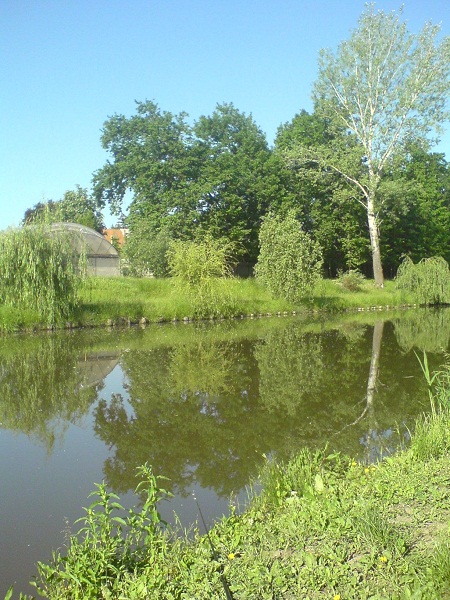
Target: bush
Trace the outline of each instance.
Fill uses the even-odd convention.
[[[263,221],[260,231],[260,252],[255,270],[256,277],[267,287],[273,296],[282,298],[291,302],[297,302],[302,298],[312,294],[315,285],[321,276],[322,258],[320,247],[302,228],[295,215],[295,211],[290,211],[285,218],[278,215],[269,214]]]
[[[135,226],[127,237],[126,243],[124,247],[124,257],[126,265],[126,274],[132,276],[141,277],[151,275],[158,277],[166,277],[169,273],[169,267],[167,255],[171,239],[171,235],[164,230],[157,232],[151,227],[144,224],[140,224]]]
[[[232,275],[234,261],[233,246],[229,241],[220,239],[216,240],[208,236],[201,240],[191,241],[172,241],[169,248],[168,255],[170,273],[175,278],[175,283],[189,298],[193,306],[194,317],[230,316],[233,312],[234,302],[226,285],[224,285],[224,280]]]
[[[78,292],[85,274],[85,256],[75,256],[67,234],[61,232],[56,235],[51,233],[45,226],[34,226],[16,230],[10,230],[3,233],[0,239],[0,301],[7,306],[13,306],[36,311],[41,319],[52,325],[61,320],[69,317],[78,302]]]
[[[401,290],[405,290],[409,292],[413,293],[418,303],[425,304],[445,304],[450,303],[450,272],[448,263],[441,257],[434,257],[423,259],[416,264],[407,256],[398,269],[396,279],[396,287]]]
[[[345,272],[339,271],[338,274],[337,283],[344,289],[351,292],[355,292],[360,290],[366,278],[357,270],[350,269],[349,271]]]

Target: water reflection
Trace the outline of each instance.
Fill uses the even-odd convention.
[[[24,536],[30,533],[31,525],[26,518],[42,524],[33,535],[46,550],[35,549],[33,561],[50,555],[50,548],[61,544],[65,516],[71,521],[77,517],[94,482],[104,478],[112,490],[121,494],[135,488],[135,467],[148,461],[156,472],[171,478],[167,486],[181,499],[195,489],[209,490],[207,511],[211,517],[217,516],[211,498],[226,498],[244,488],[252,477],[256,477],[266,455],[285,459],[305,446],[317,448],[328,444],[330,451],[339,450],[368,461],[398,448],[417,415],[428,408],[425,383],[413,350],[427,350],[431,368],[439,366],[450,339],[450,310],[418,310],[391,314],[388,322],[374,312],[331,319],[267,319],[210,325],[165,326],[131,330],[73,332],[30,336],[0,337],[0,428],[2,449],[14,448],[16,458],[2,461],[3,482],[8,481],[1,489],[0,539],[8,540],[8,548],[0,546],[0,597],[5,593],[17,564],[6,567],[11,551],[12,535],[17,538],[17,555],[24,561]],[[20,510],[17,498],[27,499],[27,508]],[[18,445],[7,436],[8,432],[21,437]],[[36,447],[43,448],[48,459],[41,459]],[[25,570],[28,579],[32,561]]]
[[[37,339],[21,337],[0,337],[0,418],[2,427],[18,432],[22,432],[44,444],[50,453],[56,440],[62,440],[69,424],[76,422],[84,415],[95,400],[104,378],[112,367],[110,358],[107,367],[98,355],[80,357],[70,337],[44,336]]]
[[[264,453],[285,458],[305,445],[316,447],[327,443],[342,450],[371,459],[393,449],[401,440],[402,433],[394,430],[422,410],[423,383],[418,376],[416,360],[410,349],[418,347],[434,354],[448,348],[450,336],[449,311],[424,310],[405,313],[386,324],[379,318],[371,325],[354,319],[335,323],[280,320],[264,330],[264,323],[242,335],[215,327],[192,327],[178,344],[173,330],[168,341],[149,332],[129,332],[120,346],[120,335],[99,336],[86,345],[87,336],[72,335],[4,338],[0,339],[0,410],[2,427],[22,432],[42,442],[50,453],[56,439],[62,440],[68,424],[76,422],[94,406],[94,433],[112,449],[103,469],[108,484],[119,493],[135,488],[134,468],[146,461],[170,478],[174,492],[187,493],[195,481],[225,497],[242,488],[257,471]],[[125,384],[107,398],[97,399],[104,378],[119,362],[125,376]]]
[[[430,309],[407,312],[394,321],[396,338],[400,347],[404,352],[408,352],[414,348],[433,353],[441,352],[449,347],[450,343],[449,308],[444,309],[428,308]]]
[[[146,347],[126,353],[120,361],[128,382],[122,393],[99,402],[95,412],[95,433],[114,450],[105,465],[105,476],[111,487],[121,492],[134,488],[134,467],[148,460],[158,472],[169,477],[172,491],[187,495],[195,481],[204,487],[213,488],[219,496],[226,497],[243,488],[252,476],[256,476],[265,454],[285,458],[305,446],[316,447],[329,446],[370,461],[392,451],[402,443],[415,416],[424,409],[425,388],[414,353],[399,353],[395,337],[402,328],[400,317],[394,324],[377,319],[371,327],[363,322],[343,322],[336,328],[324,323],[305,324],[295,321],[280,323],[262,336],[226,341],[193,328],[190,338],[177,346]],[[445,321],[442,313],[427,316],[424,320],[433,338],[433,326],[440,332]]]

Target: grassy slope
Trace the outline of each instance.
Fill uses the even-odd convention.
[[[359,464],[346,457],[305,451],[286,465],[268,464],[263,475],[263,492],[253,499],[248,509],[241,515],[234,514],[218,523],[209,534],[217,553],[216,561],[212,559],[209,539],[197,532],[193,540],[158,536],[149,543],[147,557],[134,572],[124,569],[120,576],[111,570],[109,583],[94,593],[88,583],[75,584],[71,575],[90,577],[82,565],[91,566],[93,558],[86,555],[86,548],[72,555],[68,563],[61,563],[66,573],[63,577],[53,577],[43,591],[50,598],[142,598],[207,600],[225,598],[221,573],[225,577],[235,600],[280,599],[288,600],[330,598],[337,600],[392,599],[420,598],[429,600],[450,597],[449,485],[450,481],[450,410],[443,410],[440,414],[422,418],[418,423],[409,448],[373,466]]]
[[[91,278],[82,293],[80,306],[71,319],[74,326],[104,326],[108,323],[123,324],[129,322],[137,322],[143,318],[151,322],[180,320],[186,317],[193,318],[195,308],[190,299],[175,289],[170,279],[117,278]],[[224,303],[223,312],[225,316],[255,315],[282,312],[317,310],[334,311],[348,309],[396,306],[412,302],[412,299],[396,290],[393,282],[387,282],[385,289],[377,290],[369,280],[359,292],[347,292],[338,286],[335,281],[325,280],[319,284],[312,299],[299,305],[294,305],[279,299],[273,300],[267,291],[253,279],[233,279],[226,282],[224,290],[228,296],[229,301]],[[31,312],[8,307],[0,307],[0,331],[12,331],[45,327],[47,323],[42,323],[38,315]]]

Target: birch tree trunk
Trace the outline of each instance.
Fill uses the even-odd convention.
[[[384,286],[384,277],[381,259],[380,245],[379,238],[378,220],[374,210],[374,204],[373,199],[370,195],[367,200],[367,214],[370,240],[372,255],[373,273],[376,287],[383,288]]]
[[[366,458],[367,462],[372,462],[373,458],[372,445],[377,429],[377,425],[374,406],[374,398],[378,381],[379,367],[379,363],[384,326],[384,322],[380,320],[375,323],[373,332],[372,351],[366,395],[366,406],[365,410],[368,417],[369,429],[367,435],[367,439]],[[381,454],[381,448],[374,452]]]

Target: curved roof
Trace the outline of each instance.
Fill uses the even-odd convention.
[[[50,229],[53,231],[62,231],[77,234],[73,236],[75,249],[81,250],[80,243],[84,243],[86,246],[86,254],[89,256],[119,256],[118,252],[110,242],[98,232],[86,226],[75,223],[55,223],[51,224]]]

